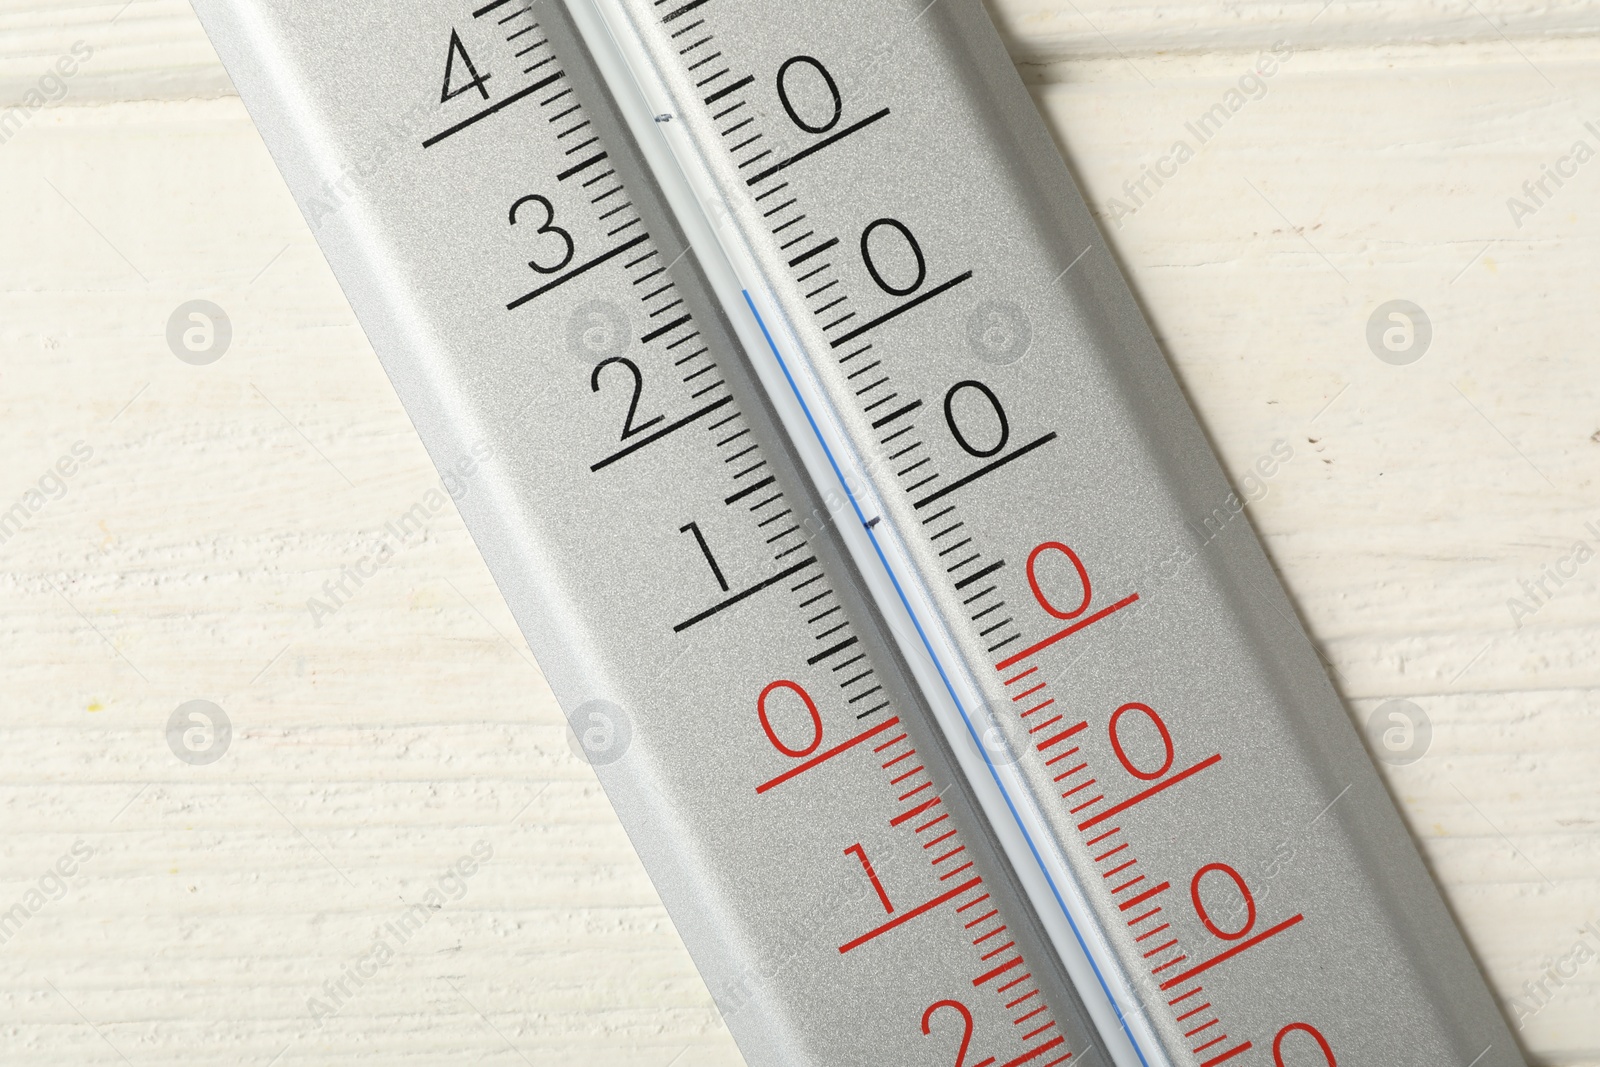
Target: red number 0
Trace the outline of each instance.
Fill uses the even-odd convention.
[[[1253,896],[1238,872],[1227,864],[1213,863],[1201,867],[1191,880],[1191,898],[1198,916],[1209,931],[1220,939],[1231,941],[1240,939],[1250,932],[1256,920],[1256,908]],[[1241,894],[1247,909],[1247,916],[1244,924],[1239,930],[1230,932],[1222,929],[1215,924],[1205,908],[1200,895],[1200,884],[1205,875],[1212,872],[1220,872],[1232,880]]]
[[[770,684],[763,689],[758,698],[758,713],[762,727],[772,745],[780,751],[794,759],[808,756],[817,750],[822,740],[823,727],[817,707],[805,689],[796,683],[788,680],[779,680]],[[770,720],[767,705],[768,698],[776,689],[787,689],[798,695],[809,713],[813,734],[809,744],[802,748],[791,748],[779,739]]]
[[[1329,1043],[1317,1029],[1309,1024],[1296,1022],[1288,1025],[1278,1032],[1273,1043],[1273,1054],[1275,1067],[1286,1067],[1281,1047],[1285,1039],[1291,1032],[1300,1031],[1309,1034],[1315,1041],[1328,1067],[1337,1067],[1337,1062]]]
[[[954,1067],[965,1067],[966,1057],[973,1036],[974,1022],[970,1010],[961,1002],[953,1000],[941,1000],[933,1004],[925,1011],[922,1021],[922,1032],[926,1035],[931,1035],[931,1018],[940,1008],[950,1008],[956,1010],[963,1020],[964,1030]],[[986,1062],[993,1063],[992,1059]]]
[[[1082,614],[1090,604],[1092,594],[1090,581],[1085,567],[1073,549],[1059,542],[1046,542],[1038,546],[1030,553],[1026,565],[1026,572],[1031,589],[1037,601],[1046,612],[1057,619],[1070,620]],[[1040,586],[1035,569],[1038,558],[1048,550],[1064,554],[1076,570],[1083,589],[1082,599],[1078,606],[1069,612],[1063,612],[1053,605]]]
[[[1129,703],[1117,709],[1110,721],[1109,731],[1111,744],[1117,757],[1126,770],[1135,777],[1148,781],[1160,778],[1171,768],[1174,758],[1174,746],[1170,733],[1159,715],[1148,706],[1140,703]],[[1165,749],[1165,759],[1159,768],[1152,772],[1143,771],[1135,767],[1124,750],[1118,731],[1118,725],[1124,713],[1137,712],[1146,716],[1153,724],[1159,733]]]

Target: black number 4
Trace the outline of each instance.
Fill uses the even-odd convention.
[[[440,102],[444,103],[475,88],[486,102],[490,98],[485,85],[491,74],[480,74],[473,63],[456,31],[452,29],[448,51]],[[456,67],[458,60],[470,77],[452,89],[452,84],[457,78]]]

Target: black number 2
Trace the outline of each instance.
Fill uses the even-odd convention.
[[[626,440],[630,437],[662,421],[664,416],[658,416],[636,426],[634,422],[643,388],[642,372],[634,362],[623,357],[611,357],[602,361],[595,367],[591,377],[591,388],[594,393],[600,392],[600,379],[602,371],[610,365],[619,365],[631,373],[633,380],[633,389],[626,416],[622,427],[621,439]]]

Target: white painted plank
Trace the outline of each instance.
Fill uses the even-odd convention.
[[[1071,65],[1039,88],[1047,113],[1226,465],[1241,475],[1280,438],[1296,451],[1250,511],[1358,722],[1386,698],[1411,698],[1433,718],[1433,752],[1414,767],[1387,768],[1389,781],[1499,993],[1534,1007],[1523,986],[1574,946],[1580,926],[1600,918],[1600,817],[1595,796],[1598,563],[1581,571],[1517,629],[1506,603],[1581,538],[1600,551],[1600,498],[1600,412],[1594,408],[1596,297],[1594,197],[1600,166],[1589,165],[1517,227],[1505,201],[1582,139],[1600,148],[1574,99],[1592,98],[1597,70],[1589,46],[1557,41],[1512,48],[1419,50],[1405,66],[1385,70],[1367,54],[1297,53],[1204,144],[1185,127],[1223,97],[1250,63],[1225,56],[1152,64],[1154,87],[1109,64],[1088,71]],[[1526,1024],[1521,1036],[1538,1063],[1600,1063],[1600,963],[1590,963]],[[1430,314],[1435,340],[1422,361],[1400,368],[1377,360],[1364,339],[1368,315],[1390,298],[1410,298]],[[1181,138],[1197,151],[1164,186],[1125,192]],[[1113,198],[1138,209],[1116,220]]]
[[[446,510],[333,619],[316,628],[305,602],[434,482],[424,454],[215,60],[183,4],[138,0],[108,29],[108,5],[0,5],[0,86],[9,100],[75,39],[105,40],[62,104],[38,111],[0,151],[7,230],[0,270],[0,441],[9,460],[0,502],[16,500],[80,439],[95,455],[22,534],[0,546],[6,714],[0,724],[0,907],[10,906],[81,838],[96,854],[0,951],[5,1063],[155,1063],[315,1062],[492,1063],[543,1062],[736,1063],[739,1059],[592,777],[567,751],[559,716],[453,511]],[[1505,202],[1580,139],[1596,87],[1595,5],[1478,4],[1492,19],[1427,5],[1273,5],[1056,4],[997,4],[1016,53],[1228,469],[1241,473],[1280,437],[1297,452],[1250,511],[1357,719],[1393,696],[1424,706],[1437,732],[1428,757],[1387,777],[1501,996],[1522,996],[1600,914],[1596,792],[1598,564],[1589,564],[1516,629],[1506,604],[1599,521],[1594,166],[1516,227]],[[482,839],[496,851],[466,891],[319,1030],[306,1006],[435,875]],[[1590,961],[1521,1032],[1537,1063],[1600,1065],[1600,963]],[[179,364],[163,346],[165,316],[197,295],[225,305],[237,325],[233,351],[208,369]],[[223,763],[195,769],[174,761],[161,732],[176,703],[197,696],[224,705],[239,731]],[[1373,307],[1398,296],[1422,304],[1436,328],[1432,349],[1408,368],[1378,362],[1363,337]],[[1295,52],[1202,148],[1185,126],[1227,97],[1263,45],[1282,36]],[[1124,189],[1182,138],[1199,151],[1139,206]],[[1114,196],[1139,210],[1114,221]]]
[[[1585,43],[1600,35],[1600,0],[1570,0],[1558,5],[1535,0],[1478,0],[1460,4],[1421,0],[1220,0],[1179,5],[1138,0],[984,0],[1024,70],[1062,60],[1164,58],[1187,53],[1250,52],[1287,38],[1302,50],[1335,49],[1345,53],[1428,45],[1469,44],[1503,50],[1549,42]],[[64,85],[65,100],[79,103],[142,99],[179,99],[230,94],[232,87],[184,0],[0,0],[0,106],[16,105],[32,89],[53,96],[54,86],[39,84],[58,58],[82,41],[94,53]]]

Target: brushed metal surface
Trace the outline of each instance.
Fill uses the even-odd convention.
[[[1021,873],[1036,859],[1051,891],[1030,890],[1042,920],[1054,909],[1073,921],[1115,1000],[1157,1035],[1138,1055],[1145,1062],[1216,1063],[1236,1055],[1287,1062],[1338,1062],[1520,1065],[1519,1052],[1242,513],[1239,491],[1228,485],[980,5],[974,0],[784,5],[748,0],[596,0],[651,110],[663,115],[678,174],[657,176],[692,190],[773,346],[749,346],[773,395],[792,390],[800,404],[784,411],[792,439],[817,438],[807,457],[817,484],[848,491],[872,533],[848,539],[864,574],[887,568],[917,630],[895,629],[908,663],[935,662],[918,676],[932,706],[948,700],[976,730],[992,722],[1011,742],[986,762],[1003,798],[976,789],[996,827],[1014,819],[1030,848],[1009,847]],[[1066,774],[1032,730],[1057,714],[1086,767]],[[980,572],[994,591],[976,604],[966,578]],[[1169,764],[1151,715],[1159,715],[1173,740]],[[1249,872],[1249,906],[1228,872]],[[1004,432],[984,396],[1005,411]]]
[[[911,1064],[956,1057],[965,1009],[974,1021],[968,1062],[1100,1060],[1075,998],[958,781],[938,734],[861,595],[823,505],[808,488],[733,346],[683,241],[652,190],[559,7],[516,4],[280,7],[255,0],[200,0],[202,19],[440,471],[489,453],[462,513],[747,1059],[754,1064]],[[812,695],[820,737],[794,687],[773,691],[767,739],[757,697],[780,679]]]

